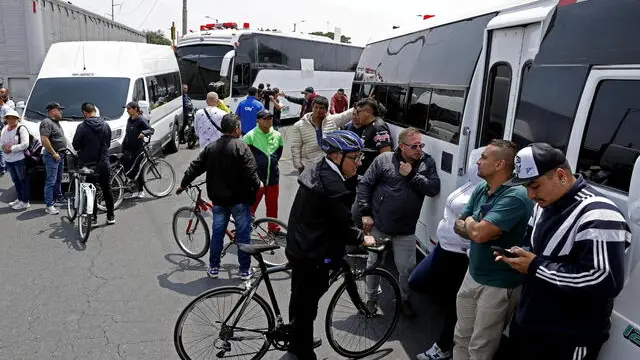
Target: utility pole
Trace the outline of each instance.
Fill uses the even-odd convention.
[[[111,0],[111,6],[112,10],[111,15],[111,20],[114,21],[115,17],[115,7],[117,6],[121,6],[121,4],[117,4],[116,5],[115,0]]]
[[[183,37],[187,32],[187,0],[183,0],[183,5],[182,24],[182,31]]]

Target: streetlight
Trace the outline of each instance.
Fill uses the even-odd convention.
[[[297,23],[298,24],[306,22],[306,20],[301,20],[301,21],[294,23],[293,32],[296,32]]]

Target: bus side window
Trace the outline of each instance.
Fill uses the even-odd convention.
[[[594,97],[578,159],[577,172],[582,174],[588,181],[625,192],[629,191],[630,181],[636,159],[640,156],[640,105],[637,99],[637,95],[640,91],[640,80],[604,80],[599,84]]]

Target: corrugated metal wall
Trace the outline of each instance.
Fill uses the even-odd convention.
[[[33,13],[33,0],[0,0],[0,84],[10,87],[13,97],[18,100],[25,100],[36,77],[39,69],[51,44],[63,41],[117,41],[146,42],[145,34],[96,14],[59,0],[36,0],[36,13]],[[41,21],[37,26],[33,27],[33,21]],[[40,44],[44,44],[43,52]]]

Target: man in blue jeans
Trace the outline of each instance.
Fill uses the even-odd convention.
[[[185,172],[181,185],[175,193],[179,194],[187,188],[190,183],[206,171],[207,193],[214,205],[213,210],[212,240],[210,246],[210,263],[207,275],[212,278],[217,278],[219,274],[220,260],[226,230],[231,215],[233,215],[235,223],[236,242],[248,244],[250,240],[251,219],[250,206],[254,203],[258,189],[263,186],[258,176],[256,161],[249,147],[240,138],[242,131],[240,120],[235,114],[226,114],[221,122],[222,137],[206,146]],[[250,256],[238,249],[238,256],[241,278],[246,281],[251,277]]]
[[[41,137],[41,142],[44,148],[42,159],[45,166],[46,176],[44,190],[45,210],[48,214],[55,215],[59,213],[58,209],[54,206],[56,201],[63,201],[64,197],[61,189],[61,185],[64,163],[64,153],[59,153],[60,149],[68,147],[64,132],[59,122],[62,117],[62,110],[65,108],[54,102],[47,105],[47,117],[40,122],[39,130]]]

